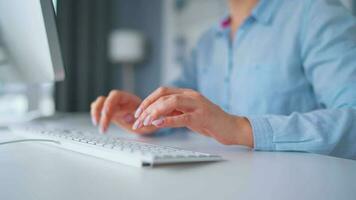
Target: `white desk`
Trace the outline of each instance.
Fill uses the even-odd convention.
[[[223,155],[228,161],[205,164],[168,166],[153,168],[136,168],[118,164],[40,144],[25,143],[0,146],[0,200],[25,199],[47,200],[112,199],[118,200],[141,199],[220,199],[229,200],[246,199],[250,200],[259,199],[288,200],[299,199],[319,199],[326,200],[330,199],[347,200],[356,199],[356,161],[335,158],[311,154],[295,153],[256,152],[240,147],[228,147],[218,144],[214,141],[194,134],[181,132],[169,136],[154,138],[139,138],[147,142],[176,146]],[[0,131],[0,141],[15,138],[8,130],[4,129]],[[76,123],[82,124],[89,123],[89,119],[85,118]],[[125,135],[125,137],[137,137],[132,135]]]

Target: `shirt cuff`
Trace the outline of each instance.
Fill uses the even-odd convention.
[[[252,127],[253,134],[254,140],[254,149],[257,150],[271,151],[275,150],[275,145],[273,142],[273,130],[271,125],[267,119],[266,118],[256,117],[247,117]]]

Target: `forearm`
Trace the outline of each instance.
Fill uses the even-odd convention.
[[[307,113],[294,113],[288,116],[274,115],[251,117],[248,118],[251,124],[254,140],[254,148],[258,150],[283,151],[301,151],[332,155],[348,158],[356,158],[356,149],[354,146],[356,139],[356,125],[354,122],[356,118],[356,110],[351,108],[347,109],[337,109],[319,110]]]

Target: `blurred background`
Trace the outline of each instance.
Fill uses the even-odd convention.
[[[24,86],[0,85],[0,89],[3,93],[0,97],[0,119],[8,117],[8,113],[16,113],[20,115],[24,113],[33,112],[49,115],[55,111],[72,112],[82,112],[89,111],[90,104],[98,95],[107,95],[111,89],[121,89],[131,91],[142,97],[146,96],[154,89],[169,82],[179,75],[181,68],[201,34],[227,13],[226,0],[97,0],[53,0],[57,14],[57,23],[66,71],[66,81],[54,84]],[[342,0],[346,7],[352,12],[356,12],[356,0]]]
[[[87,111],[90,102],[94,100],[98,95],[105,95],[112,89],[122,89],[132,91],[143,98],[162,84],[168,83],[178,75],[181,67],[201,33],[219,20],[226,12],[226,0],[113,0],[109,1],[93,0],[81,0],[75,1],[57,0],[58,25],[64,54],[65,66],[67,66],[67,80],[56,85],[56,108],[61,111]],[[131,51],[133,58],[129,59],[130,55],[123,55]]]

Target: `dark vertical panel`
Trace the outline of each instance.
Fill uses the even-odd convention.
[[[71,84],[69,80],[72,80],[75,75],[75,72],[73,68],[73,62],[75,55],[75,48],[76,47],[72,46],[74,39],[72,36],[75,30],[67,27],[73,27],[75,24],[75,13],[74,13],[76,5],[74,1],[58,1],[57,6],[57,21],[59,36],[65,68],[66,74],[66,81],[61,82],[56,84],[56,90],[55,94],[56,104],[57,109],[62,111],[71,110],[75,105],[71,104],[73,96],[69,93],[71,92],[69,88]]]
[[[90,104],[94,97],[102,94],[110,89],[108,84],[109,72],[106,52],[107,44],[106,40],[110,25],[108,19],[110,15],[110,1],[94,0],[78,0],[74,1],[66,0],[59,0],[57,10],[58,12],[57,17],[60,39],[66,71],[66,81],[56,84],[56,109],[59,111],[73,112],[80,111],[88,111],[90,108]]]
[[[80,12],[77,12],[77,16],[78,22],[74,28],[76,32],[75,33],[75,44],[77,47],[77,57],[75,61],[76,77],[73,81],[73,87],[75,87],[76,94],[74,94],[75,98],[75,102],[73,102],[76,106],[76,111],[85,111],[88,105],[88,79],[90,75],[89,70],[90,66],[89,53],[92,49],[91,48],[91,40],[90,42],[91,33],[90,29],[91,23],[91,18],[92,8],[91,3],[92,5],[93,0],[77,0],[77,5],[80,9]]]
[[[92,51],[93,65],[94,65],[93,70],[94,75],[91,80],[92,89],[92,93],[90,99],[93,100],[98,96],[107,94],[111,88],[110,82],[111,76],[111,67],[109,64],[107,59],[102,59],[108,57],[107,48],[107,39],[109,32],[111,28],[111,12],[109,12],[110,8],[110,3],[102,3],[98,1],[95,1],[94,6],[97,8],[94,13],[93,20],[92,32],[96,35],[100,35],[102,37],[93,38],[93,47],[96,51]]]

